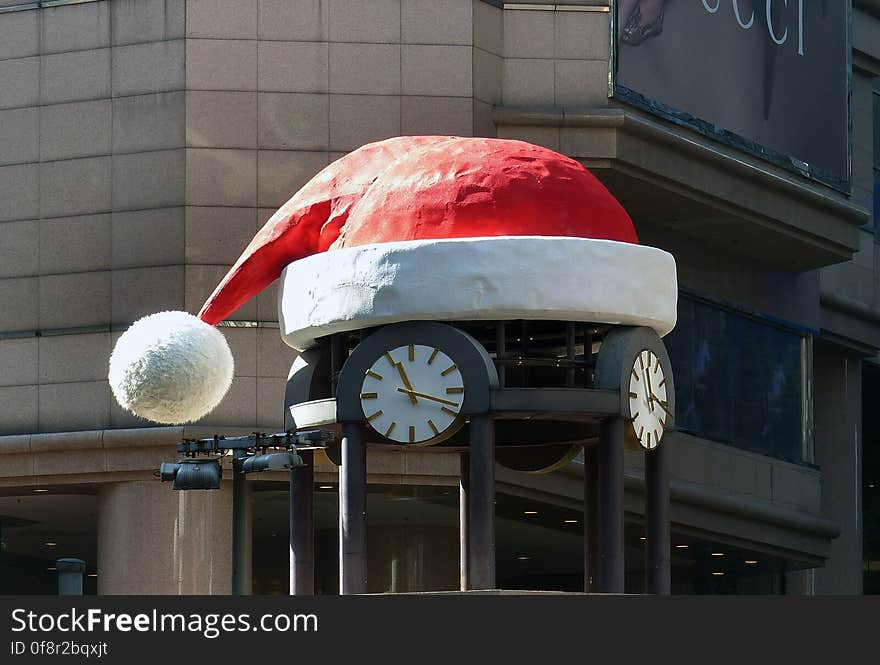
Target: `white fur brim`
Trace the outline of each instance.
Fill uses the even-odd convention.
[[[591,322],[652,327],[662,336],[674,328],[677,315],[677,278],[674,257],[661,249],[622,242],[568,237],[505,236],[480,238],[410,241],[376,244],[325,252],[291,263],[282,274],[279,292],[279,320],[282,337],[293,349],[304,350],[314,346],[316,339],[330,334],[405,321],[506,320],[523,319]]]

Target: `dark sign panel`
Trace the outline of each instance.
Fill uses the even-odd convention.
[[[798,172],[845,191],[849,189],[849,102],[850,78],[849,1],[840,0],[617,0],[617,45],[614,96]]]

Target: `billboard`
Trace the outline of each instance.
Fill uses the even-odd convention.
[[[629,103],[848,193],[850,185],[850,102],[851,76],[850,2],[846,0],[616,0],[613,97]]]

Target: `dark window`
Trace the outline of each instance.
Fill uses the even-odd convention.
[[[677,428],[695,435],[767,455],[794,461],[804,461],[804,336],[789,330],[682,294],[679,300],[678,322],[675,329],[665,339],[675,374]]]

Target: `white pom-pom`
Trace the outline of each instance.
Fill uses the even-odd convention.
[[[167,311],[144,317],[133,324],[119,339],[110,358],[109,381],[115,398],[123,408],[146,419],[163,424],[179,424],[196,421],[212,411],[223,398],[232,381],[234,364],[233,357],[224,336],[216,328],[185,312]]]

